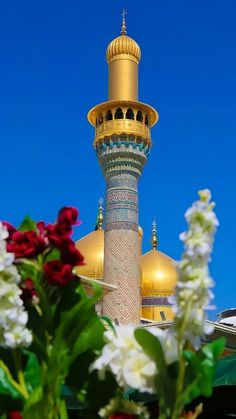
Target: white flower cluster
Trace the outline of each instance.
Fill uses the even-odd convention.
[[[214,284],[209,272],[208,265],[212,249],[216,229],[219,224],[213,209],[215,205],[211,200],[211,194],[209,190],[201,190],[199,194],[200,199],[193,204],[191,208],[187,210],[185,217],[188,224],[188,231],[181,234],[180,237],[184,244],[185,251],[180,262],[178,264],[178,270],[179,278],[176,289],[175,303],[173,307],[175,315],[175,324],[177,330],[184,329],[184,339],[190,341],[195,348],[198,349],[201,341],[201,336],[212,332],[212,328],[205,324],[206,317],[205,310],[213,298],[213,294],[210,289]]]
[[[107,342],[103,348],[101,356],[96,360],[91,368],[99,370],[99,375],[101,379],[104,378],[105,371],[111,371],[114,375],[118,383],[122,388],[130,388],[137,389],[142,392],[156,393],[155,382],[155,377],[158,371],[155,363],[146,355],[141,347],[136,340],[134,335],[135,327],[131,326],[115,326],[114,330],[109,330],[104,333],[106,342]],[[148,331],[158,337],[163,347],[167,364],[171,363],[177,359],[177,346],[171,335],[166,331],[158,329],[148,329]]]
[[[13,348],[21,346],[29,346],[32,340],[31,332],[26,327],[28,317],[27,313],[24,309],[23,302],[20,296],[22,292],[18,285],[21,279],[16,268],[12,264],[14,260],[14,254],[7,252],[6,247],[6,240],[8,236],[8,232],[5,226],[0,223],[0,347]]]

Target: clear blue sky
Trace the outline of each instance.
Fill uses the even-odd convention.
[[[127,24],[129,35],[138,41],[142,49],[142,58],[140,66],[140,99],[158,109],[160,120],[152,132],[153,148],[140,183],[140,223],[145,231],[143,245],[144,251],[149,250],[152,218],[158,219],[159,249],[179,260],[182,248],[177,235],[185,229],[183,213],[195,198],[198,189],[207,187],[212,190],[220,223],[211,269],[216,282],[215,292],[217,309],[236,306],[236,277],[235,272],[236,250],[236,194],[235,190],[236,170],[236,53],[235,0],[200,0],[196,1],[178,0],[120,1],[116,0],[91,1],[9,0],[1,3],[0,20],[0,128],[1,154],[0,162],[1,180],[0,218],[18,224],[26,213],[34,218],[53,221],[59,208],[65,205],[78,206],[83,224],[78,228],[77,237],[83,236],[94,228],[99,195],[104,195],[105,185],[92,145],[94,133],[86,118],[87,110],[107,98],[107,72],[105,53],[107,44],[119,34],[122,7],[128,8]]]

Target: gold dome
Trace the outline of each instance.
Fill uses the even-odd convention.
[[[169,295],[173,294],[177,279],[177,273],[174,260],[165,254],[160,251],[156,249],[152,249],[152,250],[144,254],[141,258],[141,266],[143,271],[142,290],[142,297],[152,297],[162,295]]]
[[[76,242],[76,248],[81,252],[84,257],[84,265],[76,267],[77,274],[83,275],[89,278],[101,280],[103,279],[104,251],[104,230],[102,229],[103,217],[103,201],[100,197],[95,230],[87,235]]]
[[[77,249],[81,252],[84,257],[84,265],[76,267],[77,273],[88,277],[93,279],[97,279],[102,280],[103,278],[104,251],[104,229],[98,229],[88,234],[84,237],[77,241],[76,244]]]
[[[113,61],[120,58],[126,58],[134,61],[138,64],[141,58],[141,50],[137,42],[125,34],[123,34],[111,41],[107,48],[106,55],[107,63],[109,64]]]

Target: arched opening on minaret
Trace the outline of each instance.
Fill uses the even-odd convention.
[[[102,124],[103,122],[103,116],[101,112],[98,117],[98,125]]]
[[[145,123],[148,127],[149,125],[149,119],[147,114],[145,117]]]
[[[115,114],[115,119],[123,119],[124,117],[124,116],[123,112],[121,108],[117,108]]]
[[[134,113],[132,109],[130,108],[129,107],[126,113],[126,119],[129,119],[134,120]]]
[[[111,109],[107,110],[105,117],[105,120],[108,121],[113,119],[113,116],[111,110],[109,110]]]
[[[136,120],[140,122],[143,122],[143,115],[141,111],[139,110],[137,113]]]

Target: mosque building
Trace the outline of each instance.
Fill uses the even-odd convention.
[[[140,317],[143,322],[169,322],[174,319],[168,297],[173,294],[177,278],[175,263],[171,258],[158,250],[156,226],[154,221],[152,231],[151,250],[142,256],[142,239],[143,233],[138,221],[138,182],[151,149],[151,128],[158,120],[158,112],[152,107],[138,100],[138,67],[141,57],[141,51],[137,42],[127,35],[125,17],[125,12],[123,12],[121,35],[111,41],[107,48],[106,55],[108,66],[108,100],[95,106],[88,112],[88,119],[95,129],[94,146],[98,160],[106,181],[106,199],[105,218],[103,214],[102,202],[99,203],[97,222],[95,230],[78,241],[77,246],[85,258],[85,265],[78,267],[78,274],[100,281],[103,287],[110,291],[105,293],[102,304],[101,313],[122,324],[140,324]],[[103,230],[103,220],[105,226]]]
[[[158,112],[152,107],[138,100],[138,67],[141,57],[141,51],[137,42],[127,35],[125,17],[125,12],[123,12],[121,35],[111,41],[107,48],[106,57],[108,65],[108,100],[97,105],[89,111],[88,116],[89,121],[95,129],[94,146],[100,166],[106,182],[106,204],[104,216],[102,201],[100,199],[95,230],[78,240],[76,245],[85,258],[85,265],[77,267],[77,272],[88,293],[92,293],[91,283],[96,282],[101,285],[103,292],[103,297],[98,309],[101,314],[120,324],[142,324],[146,327],[152,326],[167,327],[171,325],[173,317],[169,296],[173,295],[177,279],[176,262],[158,249],[157,230],[155,221],[152,226],[151,250],[142,255],[142,240],[143,232],[138,220],[139,213],[138,206],[138,182],[148,158],[152,146],[151,133],[151,128],[158,120]],[[212,340],[223,335],[226,339],[225,354],[236,351],[236,309],[223,311],[216,322],[207,322],[214,325],[214,332],[208,339]]]

